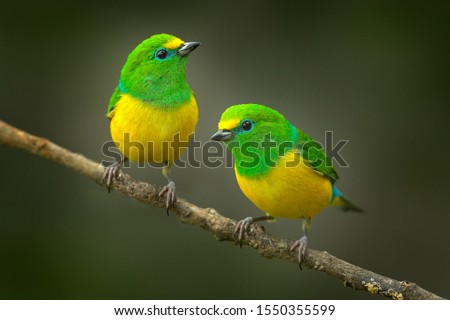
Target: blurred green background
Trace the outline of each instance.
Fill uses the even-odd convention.
[[[325,131],[333,131],[335,139],[351,140],[341,153],[350,168],[337,168],[341,178],[338,185],[347,196],[366,210],[365,214],[344,213],[332,207],[316,217],[310,236],[310,248],[323,250],[355,264],[397,279],[412,281],[437,294],[450,298],[449,171],[446,164],[449,158],[449,36],[448,1],[429,1],[421,5],[412,2],[264,1],[173,1],[126,1],[90,2],[2,1],[0,13],[0,118],[31,133],[45,137],[67,148],[98,161],[102,160],[101,145],[110,138],[106,109],[126,57],[138,43],[156,33],[171,33],[187,41],[200,41],[204,44],[193,53],[188,64],[187,78],[196,95],[200,110],[197,140],[207,141],[214,132],[222,111],[233,103],[258,102],[278,109],[294,124],[323,143]],[[100,187],[91,181],[59,165],[18,150],[0,147],[0,298],[5,299],[232,299],[371,299],[376,297],[344,287],[342,282],[315,271],[300,271],[295,264],[261,258],[255,250],[217,241],[206,231],[180,223],[174,215],[167,217],[164,210],[147,206]],[[178,195],[204,207],[214,207],[225,215],[237,219],[261,214],[241,193],[235,181],[233,170],[222,167],[217,169],[174,169],[173,175],[178,187]],[[266,224],[266,229],[277,236],[298,239],[301,224],[294,220],[279,220],[276,224]],[[130,168],[125,171],[136,178],[161,185],[165,183],[160,170]]]

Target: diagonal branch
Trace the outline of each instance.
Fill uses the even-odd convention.
[[[421,288],[417,284],[405,281],[398,281],[359,267],[337,258],[324,251],[319,251],[308,249],[307,258],[304,265],[309,268],[318,270],[343,281],[346,286],[395,299],[443,299],[442,297]],[[105,168],[101,165],[81,155],[70,151],[59,146],[44,138],[36,137],[18,129],[0,120],[0,145],[22,149],[61,164],[90,178],[103,187],[105,184],[102,180]],[[177,213],[182,222],[200,227],[212,233],[215,238],[221,241],[235,241],[234,235],[235,221],[221,215],[214,208],[201,208],[183,199],[179,199],[173,211]],[[276,258],[290,262],[297,263],[296,254],[290,255],[288,250],[293,243],[291,240],[283,239],[267,234],[260,225],[252,225],[248,236],[244,238],[242,243],[257,250],[263,256],[269,258]],[[158,195],[160,187],[143,182],[135,180],[128,175],[120,172],[111,188],[122,193],[129,197],[148,204],[162,208],[165,206],[164,201],[158,201]]]

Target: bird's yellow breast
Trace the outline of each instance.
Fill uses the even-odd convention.
[[[291,151],[279,158],[277,165],[266,174],[258,177],[246,177],[239,174],[235,166],[235,172],[238,183],[243,192],[258,208],[274,217],[291,218],[297,219],[302,218],[312,217],[321,211],[330,204],[332,193],[332,186],[329,179],[313,170],[301,161],[295,166],[289,166],[299,159],[299,154]]]
[[[132,161],[154,163],[167,163],[171,164],[178,159],[182,152],[185,150],[194,131],[198,120],[198,110],[196,101],[193,95],[188,103],[176,108],[153,107],[150,103],[137,99],[127,94],[123,94],[113,110],[108,116],[111,118],[110,126],[111,136],[117,147],[128,159]]]

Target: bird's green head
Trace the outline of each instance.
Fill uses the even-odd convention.
[[[298,133],[296,128],[290,124],[282,114],[275,110],[265,106],[257,104],[242,104],[229,107],[222,115],[218,127],[219,131],[211,137],[212,140],[223,141],[231,151],[235,160],[236,169],[245,171],[248,174],[260,173],[275,165],[276,159],[287,151],[291,149],[298,137]],[[243,163],[247,163],[247,168],[243,168]]]
[[[122,93],[126,93],[138,98],[148,101],[155,105],[166,106],[171,106],[183,103],[190,99],[191,91],[185,80],[185,75],[187,56],[196,48],[201,44],[198,42],[185,42],[174,36],[167,34],[157,34],[145,40],[141,43],[130,53],[121,73],[119,88]]]

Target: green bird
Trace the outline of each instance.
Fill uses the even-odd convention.
[[[258,104],[242,104],[229,107],[222,115],[218,127],[219,131],[212,136],[212,140],[223,141],[230,150],[234,159],[234,169],[237,181],[242,192],[261,210],[267,215],[255,218],[248,217],[238,222],[235,231],[240,245],[244,234],[252,223],[258,221],[271,220],[275,217],[295,219],[303,219],[302,227],[304,235],[290,248],[290,252],[298,249],[298,260],[300,268],[305,257],[308,244],[307,232],[311,225],[312,218],[328,206],[338,206],[347,211],[363,212],[345,198],[335,185],[338,175],[320,144],[314,141],[309,135],[293,126],[284,116],[274,109]]]
[[[110,120],[110,130],[112,139],[119,150],[124,156],[122,161],[117,161],[108,167],[105,173],[106,184],[109,191],[113,179],[116,175],[122,163],[128,159],[132,161],[143,163],[160,164],[164,166],[162,171],[169,183],[159,192],[159,197],[166,195],[166,204],[167,212],[176,201],[175,184],[169,176],[171,167],[185,149],[195,130],[198,119],[198,108],[193,92],[187,83],[185,74],[186,68],[187,56],[201,44],[197,42],[185,42],[174,36],[167,34],[158,34],[152,36],[141,43],[130,53],[126,62],[122,69],[119,82],[110,100],[107,115]]]

